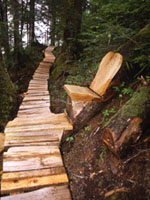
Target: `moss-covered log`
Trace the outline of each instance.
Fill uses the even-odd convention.
[[[17,96],[16,91],[14,87],[12,82],[11,81],[6,69],[0,63],[0,131],[4,131],[3,130],[6,124],[10,118],[11,114],[16,110],[17,102]]]
[[[113,152],[117,155],[121,155],[121,154],[131,142],[136,142],[139,137],[140,137],[141,133],[140,127],[145,127],[146,125],[146,119],[150,117],[150,88],[147,86],[142,86],[136,90],[131,99],[126,102],[122,107],[105,125],[103,135],[103,140]]]

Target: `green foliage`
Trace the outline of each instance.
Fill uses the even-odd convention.
[[[103,164],[104,162],[104,155],[107,151],[107,147],[104,147],[100,153],[99,155],[102,162]]]
[[[108,121],[109,120],[108,116],[109,117],[116,113],[116,112],[112,107],[110,110],[106,109],[107,110],[104,110],[102,114],[103,114],[102,121]]]
[[[70,136],[72,137],[67,137],[66,140],[66,142],[70,142],[74,140],[74,137]]]
[[[114,86],[113,89],[117,92],[119,93],[119,97],[120,99],[123,98],[124,95],[127,95],[132,96],[133,94],[133,89],[129,88],[126,88],[125,86],[125,82],[122,82],[121,87],[120,85],[120,89],[118,86]]]
[[[86,131],[90,131],[90,127],[89,126],[85,126],[87,127],[84,127],[85,132]]]

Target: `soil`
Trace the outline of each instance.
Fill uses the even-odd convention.
[[[70,136],[62,141],[61,148],[62,154],[64,159],[64,163],[67,171],[70,183],[70,188],[72,195],[73,200],[134,200],[150,200],[150,138],[149,134],[150,130],[149,128],[147,128],[140,139],[136,144],[129,147],[128,150],[122,159],[116,158],[114,154],[106,147],[101,138],[102,128],[105,121],[108,120],[104,115],[103,112],[112,108],[117,111],[127,99],[127,96],[120,100],[119,100],[117,96],[109,102],[108,102],[101,113],[96,116],[82,129],[76,133],[70,132]],[[55,97],[55,102],[50,102],[52,103],[53,111],[60,112],[64,109],[64,105],[60,104],[60,99]],[[50,94],[55,95],[55,92]]]

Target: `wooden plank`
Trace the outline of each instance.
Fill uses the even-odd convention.
[[[53,186],[42,189],[37,190],[35,191],[29,192],[22,194],[20,194],[12,196],[2,197],[1,200],[28,200],[26,199],[35,200],[71,200],[71,198],[69,190],[67,185],[62,185],[64,186]]]
[[[26,137],[30,136],[30,137],[34,136],[32,137],[37,136],[44,136],[42,137],[46,136],[50,136],[58,138],[56,137],[60,138],[61,137],[63,133],[63,129],[57,129],[53,130],[51,129],[47,129],[46,131],[46,129],[43,131],[40,130],[32,131],[16,132],[5,132],[5,135],[8,136],[21,136]]]
[[[56,145],[58,146],[60,141],[58,136],[52,135],[40,136],[34,135],[36,136],[29,136],[31,137],[27,136],[9,136],[11,135],[7,136],[6,134],[5,139],[5,144],[4,142],[5,147],[16,146],[22,146],[20,145],[25,146],[30,146],[28,145],[32,146],[34,144],[38,144],[38,142],[40,146],[42,141],[42,144],[46,144],[51,143],[51,146],[55,144]]]
[[[40,119],[34,120],[36,119],[31,120],[33,119],[20,120],[20,118],[16,118],[12,121],[9,122],[6,127],[6,130],[9,130],[9,128],[13,127],[15,131],[16,126],[18,128],[20,126],[25,129],[26,127],[27,126],[28,126],[27,129],[31,127],[32,128],[36,127],[36,125],[37,125],[39,129],[45,127],[50,128],[54,126],[55,128],[55,125],[63,128],[63,125],[65,129],[65,126],[69,128],[69,127],[72,128],[72,126],[68,121],[65,115],[64,114],[62,115],[55,115],[51,117],[45,118],[44,117]],[[57,126],[56,129],[58,129]]]
[[[33,100],[23,101],[20,107],[24,106],[24,105],[28,106],[32,105],[33,108],[36,104],[37,105],[49,104],[50,103],[49,99],[39,99],[41,100],[36,99],[38,100]]]
[[[50,96],[48,95],[34,96],[32,96],[26,95],[23,100],[23,102],[28,101],[35,101],[46,100],[50,100]]]
[[[4,181],[2,180],[1,186],[1,190],[2,194],[10,192],[21,191],[19,190],[24,191],[28,190],[28,191],[32,189],[39,188],[47,186],[56,185],[67,183],[68,183],[68,179],[66,173],[62,173],[64,174],[52,175],[40,177],[30,178],[26,178],[18,180],[19,179],[12,181]]]
[[[47,176],[51,175],[55,175],[64,174],[65,172],[65,168],[63,167],[56,167],[54,168],[47,169],[35,170],[28,171],[14,172],[4,173],[2,176],[2,180],[5,181],[17,179],[19,179],[17,180],[27,178],[38,177]]]
[[[28,87],[28,91],[29,90],[33,89],[34,90],[38,89],[47,90],[48,86],[46,85],[40,85],[42,86],[38,85],[39,86],[33,85],[29,85]]]
[[[98,70],[95,77],[90,86],[91,89],[101,96],[105,94],[106,90],[108,87],[113,78],[116,74],[120,68],[122,63],[123,58],[121,57],[123,56],[118,53],[108,52],[103,58],[101,62]]]
[[[67,122],[63,122],[59,123],[57,121],[55,122],[51,122],[51,124],[43,124],[37,125],[39,124],[33,125],[20,126],[16,127],[18,126],[14,127],[9,127],[7,128],[6,126],[5,133],[9,133],[20,132],[20,133],[30,131],[30,132],[34,132],[38,130],[42,131],[56,129],[68,130],[72,130],[73,128],[71,124]]]
[[[67,93],[71,98],[74,101],[99,101],[101,99],[99,95],[98,95],[88,88],[86,87],[82,87],[74,85],[64,85],[64,88]]]
[[[49,168],[52,167],[58,167],[63,166],[61,155],[59,150],[58,147],[54,146],[49,146],[51,147],[45,146],[32,146],[28,147],[13,147],[9,148],[7,152],[3,154],[3,171],[6,172],[30,170],[43,169]]]
[[[27,91],[25,95],[36,96],[37,96],[40,95],[38,96],[45,95],[49,95],[49,91],[42,91],[38,92],[37,90],[30,90],[28,91]]]
[[[22,104],[19,109],[19,110],[23,110],[32,109],[33,107],[33,105],[34,105],[34,109],[39,108],[44,108],[44,107],[48,109],[49,109],[50,105],[50,103],[48,102],[43,102],[42,104],[42,102],[38,104],[35,104],[27,105],[29,104],[26,105]]]
[[[9,148],[7,152],[4,152],[4,157],[6,157],[10,155],[13,156],[10,154],[14,153],[12,154],[18,153],[17,157],[21,156],[19,155],[24,155],[24,154],[32,156],[31,155],[31,154],[34,155],[48,154],[55,153],[60,153],[60,151],[58,147],[56,146],[46,147],[48,146],[40,146],[34,147],[36,146],[31,146],[29,147],[15,147]]]

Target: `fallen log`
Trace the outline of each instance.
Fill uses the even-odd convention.
[[[147,125],[146,120],[150,115],[150,88],[147,86],[142,86],[137,89],[137,90],[133,95],[130,100],[128,100],[116,114],[105,124],[102,136],[102,138],[105,143],[108,147],[116,156],[120,157],[128,147],[132,144],[136,143],[137,141],[140,137],[142,133],[142,131]]]

